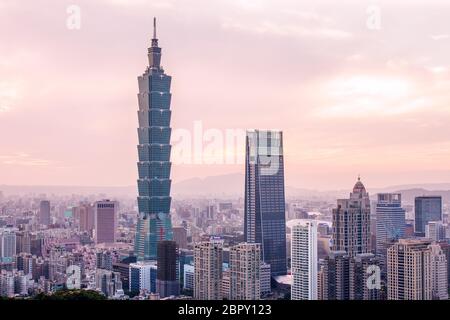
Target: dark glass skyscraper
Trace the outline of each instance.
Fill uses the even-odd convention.
[[[159,241],[172,240],[172,230],[170,212],[170,206],[171,202],[170,191],[171,184],[170,173],[171,166],[170,157],[171,148],[170,141],[171,130],[170,125],[171,112],[170,108],[171,96],[170,89],[171,77],[165,74],[160,64],[161,58],[161,49],[158,45],[158,40],[156,36],[156,23],[154,19],[154,33],[148,53],[149,65],[144,74],[138,78],[139,87],[138,100],[139,105],[138,116],[139,121],[138,136],[139,141],[138,150],[138,172],[139,176],[138,183],[138,204],[139,216],[136,228],[135,251],[138,260],[157,260],[157,246]]]
[[[175,296],[179,295],[180,288],[177,273],[178,266],[177,265],[179,261],[178,254],[178,250],[177,245],[175,241],[160,241],[158,244],[157,271],[156,289],[159,294],[161,298],[171,296]]]
[[[425,236],[425,226],[431,221],[442,221],[442,196],[423,196],[415,198],[415,231],[416,235],[421,236]]]
[[[263,261],[271,265],[271,275],[283,275],[287,273],[286,246],[285,201],[283,153],[282,132],[276,131],[255,131],[247,131],[246,142],[245,200],[245,224],[244,229],[246,242],[261,244]]]

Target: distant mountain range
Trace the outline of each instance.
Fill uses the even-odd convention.
[[[231,174],[188,179],[173,184],[172,189],[172,194],[175,198],[200,197],[244,197],[244,175],[239,173]],[[34,194],[38,197],[41,193],[49,195],[54,194],[60,195],[64,194],[69,195],[73,194],[84,195],[103,195],[111,197],[122,196],[127,196],[134,197],[137,193],[137,186],[109,187],[71,186],[18,186],[0,185],[0,190],[6,195],[13,195]],[[450,202],[450,183],[440,183],[436,184],[415,184],[390,186],[383,188],[369,188],[369,192],[373,197],[376,193],[387,192],[401,192],[405,202],[412,202],[415,197],[421,195],[441,195],[446,202]],[[286,194],[287,198],[321,199],[334,199],[348,196],[350,190],[336,190],[322,191],[286,186]]]

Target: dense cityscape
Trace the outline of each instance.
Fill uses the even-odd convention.
[[[171,78],[161,66],[162,51],[157,39],[155,18],[153,35],[148,52],[148,66],[138,78],[138,130],[137,197],[102,194],[12,194],[0,191],[0,296],[5,298],[34,299],[74,290],[89,292],[102,299],[133,300],[448,300],[450,288],[450,200],[440,191],[423,194],[421,190],[409,191],[407,195],[397,191],[369,194],[370,186],[363,185],[364,175],[355,174],[355,184],[348,186],[348,196],[343,198],[286,196],[284,158],[283,130],[248,129],[245,141],[245,164],[242,169],[244,192],[240,197],[176,198],[171,192],[171,115]]]

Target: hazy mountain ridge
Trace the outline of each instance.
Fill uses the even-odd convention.
[[[172,185],[172,195],[174,198],[179,197],[244,197],[244,174],[237,173],[200,178],[194,178],[181,181]],[[38,197],[43,194],[69,195],[73,194],[82,195],[95,195],[113,197],[125,196],[134,197],[137,195],[137,186],[98,187],[92,186],[20,186],[0,185],[0,190],[5,195],[16,195],[33,194]],[[405,202],[412,202],[414,197],[422,195],[441,195],[446,202],[450,202],[450,183],[437,183],[435,184],[426,183],[422,184],[399,185],[382,188],[367,188],[373,199],[377,193],[386,192],[401,192]],[[331,199],[347,197],[351,189],[321,191],[310,189],[286,186],[286,198],[292,198],[315,199]]]

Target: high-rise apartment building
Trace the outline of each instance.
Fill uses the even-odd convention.
[[[443,223],[442,221],[429,221],[425,227],[425,238],[432,239],[430,240],[438,241],[445,240],[447,236],[447,233],[448,225]]]
[[[425,226],[431,221],[442,221],[442,196],[422,196],[415,198],[415,231],[416,235],[421,236],[425,236]]]
[[[117,224],[118,216],[118,203],[114,201],[106,200],[100,201],[94,203],[95,213],[95,232],[94,236],[96,244],[105,243],[114,243],[116,240]]]
[[[318,300],[317,289],[318,263],[318,254],[317,221],[307,221],[293,226],[291,233],[291,273],[293,278],[293,282],[291,288],[291,300]]]
[[[439,244],[433,244],[428,247],[431,251],[431,273],[432,279],[431,283],[432,291],[432,299],[437,300],[448,300],[449,297],[448,292],[448,278],[447,259],[446,255]]]
[[[229,265],[230,281],[230,300],[259,300],[261,296],[260,279],[261,253],[261,245],[258,243],[241,243],[230,248],[230,261]]]
[[[377,254],[384,256],[386,255],[387,246],[391,244],[392,240],[397,240],[405,236],[405,211],[401,205],[401,194],[397,193],[381,193],[377,195],[378,200],[376,204],[376,244]]]
[[[231,282],[230,269],[228,268],[224,268],[222,272],[221,291],[223,301],[224,300],[230,300],[231,298]]]
[[[381,274],[380,261],[373,253],[365,253],[361,254],[358,254],[350,260],[350,267],[349,269],[350,273],[349,277],[350,297],[349,295],[350,300],[380,300],[383,298],[382,291]]]
[[[284,171],[282,131],[266,131],[256,130],[247,132],[246,141],[245,197],[245,214],[244,229],[246,243],[260,243],[262,247],[262,253],[263,261],[270,264],[272,275],[283,275],[287,273],[286,241],[285,206]]]
[[[195,244],[194,249],[194,268],[195,272],[194,277],[194,298],[198,300],[222,300],[222,290],[221,285],[222,279],[223,245],[223,241],[217,240],[212,240]]]
[[[448,287],[447,291],[450,291],[450,243],[446,241],[442,241],[438,243],[440,246],[446,258],[447,264],[447,281]]]
[[[260,283],[261,297],[263,298],[271,293],[271,269],[269,264],[262,262],[260,268]]]
[[[431,242],[427,240],[413,239],[400,239],[399,242],[388,248],[387,256],[388,300],[430,300],[432,297],[432,257],[430,246]]]
[[[157,258],[157,242],[164,240],[172,240],[172,229],[170,213],[171,198],[170,193],[171,181],[170,176],[171,164],[170,159],[171,147],[170,143],[171,129],[170,124],[171,112],[170,108],[171,100],[170,86],[171,82],[171,77],[167,75],[161,65],[161,49],[158,45],[158,40],[156,36],[156,23],[154,19],[154,33],[148,53],[149,65],[144,74],[138,77],[139,87],[138,99],[139,107],[138,116],[139,120],[138,137],[139,142],[138,149],[138,172],[139,176],[138,183],[138,205],[139,215],[136,228],[135,251],[138,260],[153,260]]]
[[[379,261],[375,255],[370,253],[357,254],[351,258],[345,251],[332,251],[322,262],[321,268],[318,278],[318,296],[320,300],[380,300],[382,297]]]
[[[322,292],[319,294],[323,300],[350,300],[350,257],[346,251],[332,251],[323,261],[321,268],[321,281],[323,285],[321,287]]]
[[[354,187],[349,199],[337,199],[337,208],[333,209],[332,216],[332,251],[346,251],[350,257],[358,254],[371,252],[370,214],[370,202],[369,195],[359,177]]]

